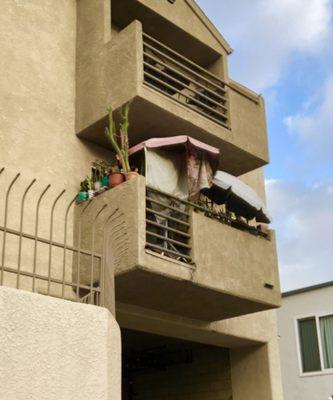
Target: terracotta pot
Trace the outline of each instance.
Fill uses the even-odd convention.
[[[138,176],[139,175],[138,172],[134,171],[132,171],[130,172],[125,174],[126,178],[126,180],[130,180]]]
[[[110,187],[114,187],[124,182],[125,178],[123,174],[121,173],[115,172],[117,173],[111,173],[109,176],[109,183]]]

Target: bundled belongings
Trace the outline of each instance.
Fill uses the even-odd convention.
[[[220,153],[218,149],[188,136],[183,135],[171,137],[150,139],[139,144],[130,149],[129,154],[132,162],[134,161],[146,178],[147,186],[172,195],[181,199],[186,200],[190,199],[199,194],[201,190],[210,188],[212,185],[213,176],[218,167]]]
[[[225,204],[228,210],[235,213],[236,216],[241,216],[249,220],[256,219],[257,222],[268,223],[272,221],[264,203],[253,189],[239,179],[223,171],[217,171],[213,179],[213,186],[209,189],[204,189],[203,193],[216,204],[220,205]]]

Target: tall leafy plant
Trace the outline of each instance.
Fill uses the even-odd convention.
[[[129,110],[130,106],[128,102],[126,105],[122,107],[121,114],[121,119],[119,127],[119,133],[117,133],[116,125],[113,114],[113,110],[111,107],[108,109],[109,117],[109,126],[106,128],[105,133],[113,148],[117,155],[121,165],[125,173],[129,173],[131,170],[129,160],[129,142],[128,138],[129,120]]]

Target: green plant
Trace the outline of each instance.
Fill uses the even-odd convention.
[[[80,191],[83,192],[87,192],[89,189],[90,183],[89,185],[89,180],[90,179],[86,178],[82,181],[81,180],[80,187]]]
[[[109,173],[112,168],[112,165],[108,162],[104,160],[97,160],[92,163],[92,165],[95,176],[95,180],[97,180],[103,178],[104,176],[108,176]]]
[[[120,163],[125,173],[129,173],[131,170],[129,162],[129,157],[128,153],[129,149],[128,130],[129,126],[129,108],[130,106],[128,102],[121,110],[121,120],[119,129],[119,133],[117,136],[117,130],[115,122],[113,115],[113,111],[111,107],[108,109],[109,117],[109,127],[106,128],[105,133],[112,146],[118,157]]]

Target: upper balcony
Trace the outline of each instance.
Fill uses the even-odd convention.
[[[77,130],[79,136],[108,147],[103,131],[107,121],[106,110],[110,104],[116,112],[126,102],[131,102],[130,121],[130,142],[134,145],[148,138],[159,136],[188,135],[219,148],[221,152],[221,165],[224,170],[235,175],[240,175],[264,165],[268,162],[268,154],[264,104],[262,98],[233,81],[223,81],[209,71],[142,31],[142,26],[138,21],[134,21],[113,38],[107,53],[105,70],[102,75],[105,81],[96,86],[95,94],[102,90],[104,94],[99,96],[94,102],[87,96],[79,96]],[[92,85],[93,77],[85,76],[85,81]]]
[[[268,235],[260,234],[254,227],[246,226],[221,212],[215,212],[211,209],[187,202],[147,187],[145,179],[140,176],[98,196],[87,209],[84,226],[91,226],[95,213],[105,204],[110,204],[114,210],[110,222],[110,234],[107,244],[109,256],[107,261],[115,271],[115,285],[116,301],[201,320],[211,321],[234,317],[278,307],[280,300],[279,283],[274,233]],[[81,278],[84,282],[84,270],[90,271],[90,260],[81,266]],[[82,234],[85,246],[89,246],[91,238]],[[87,273],[87,282],[91,279]]]

